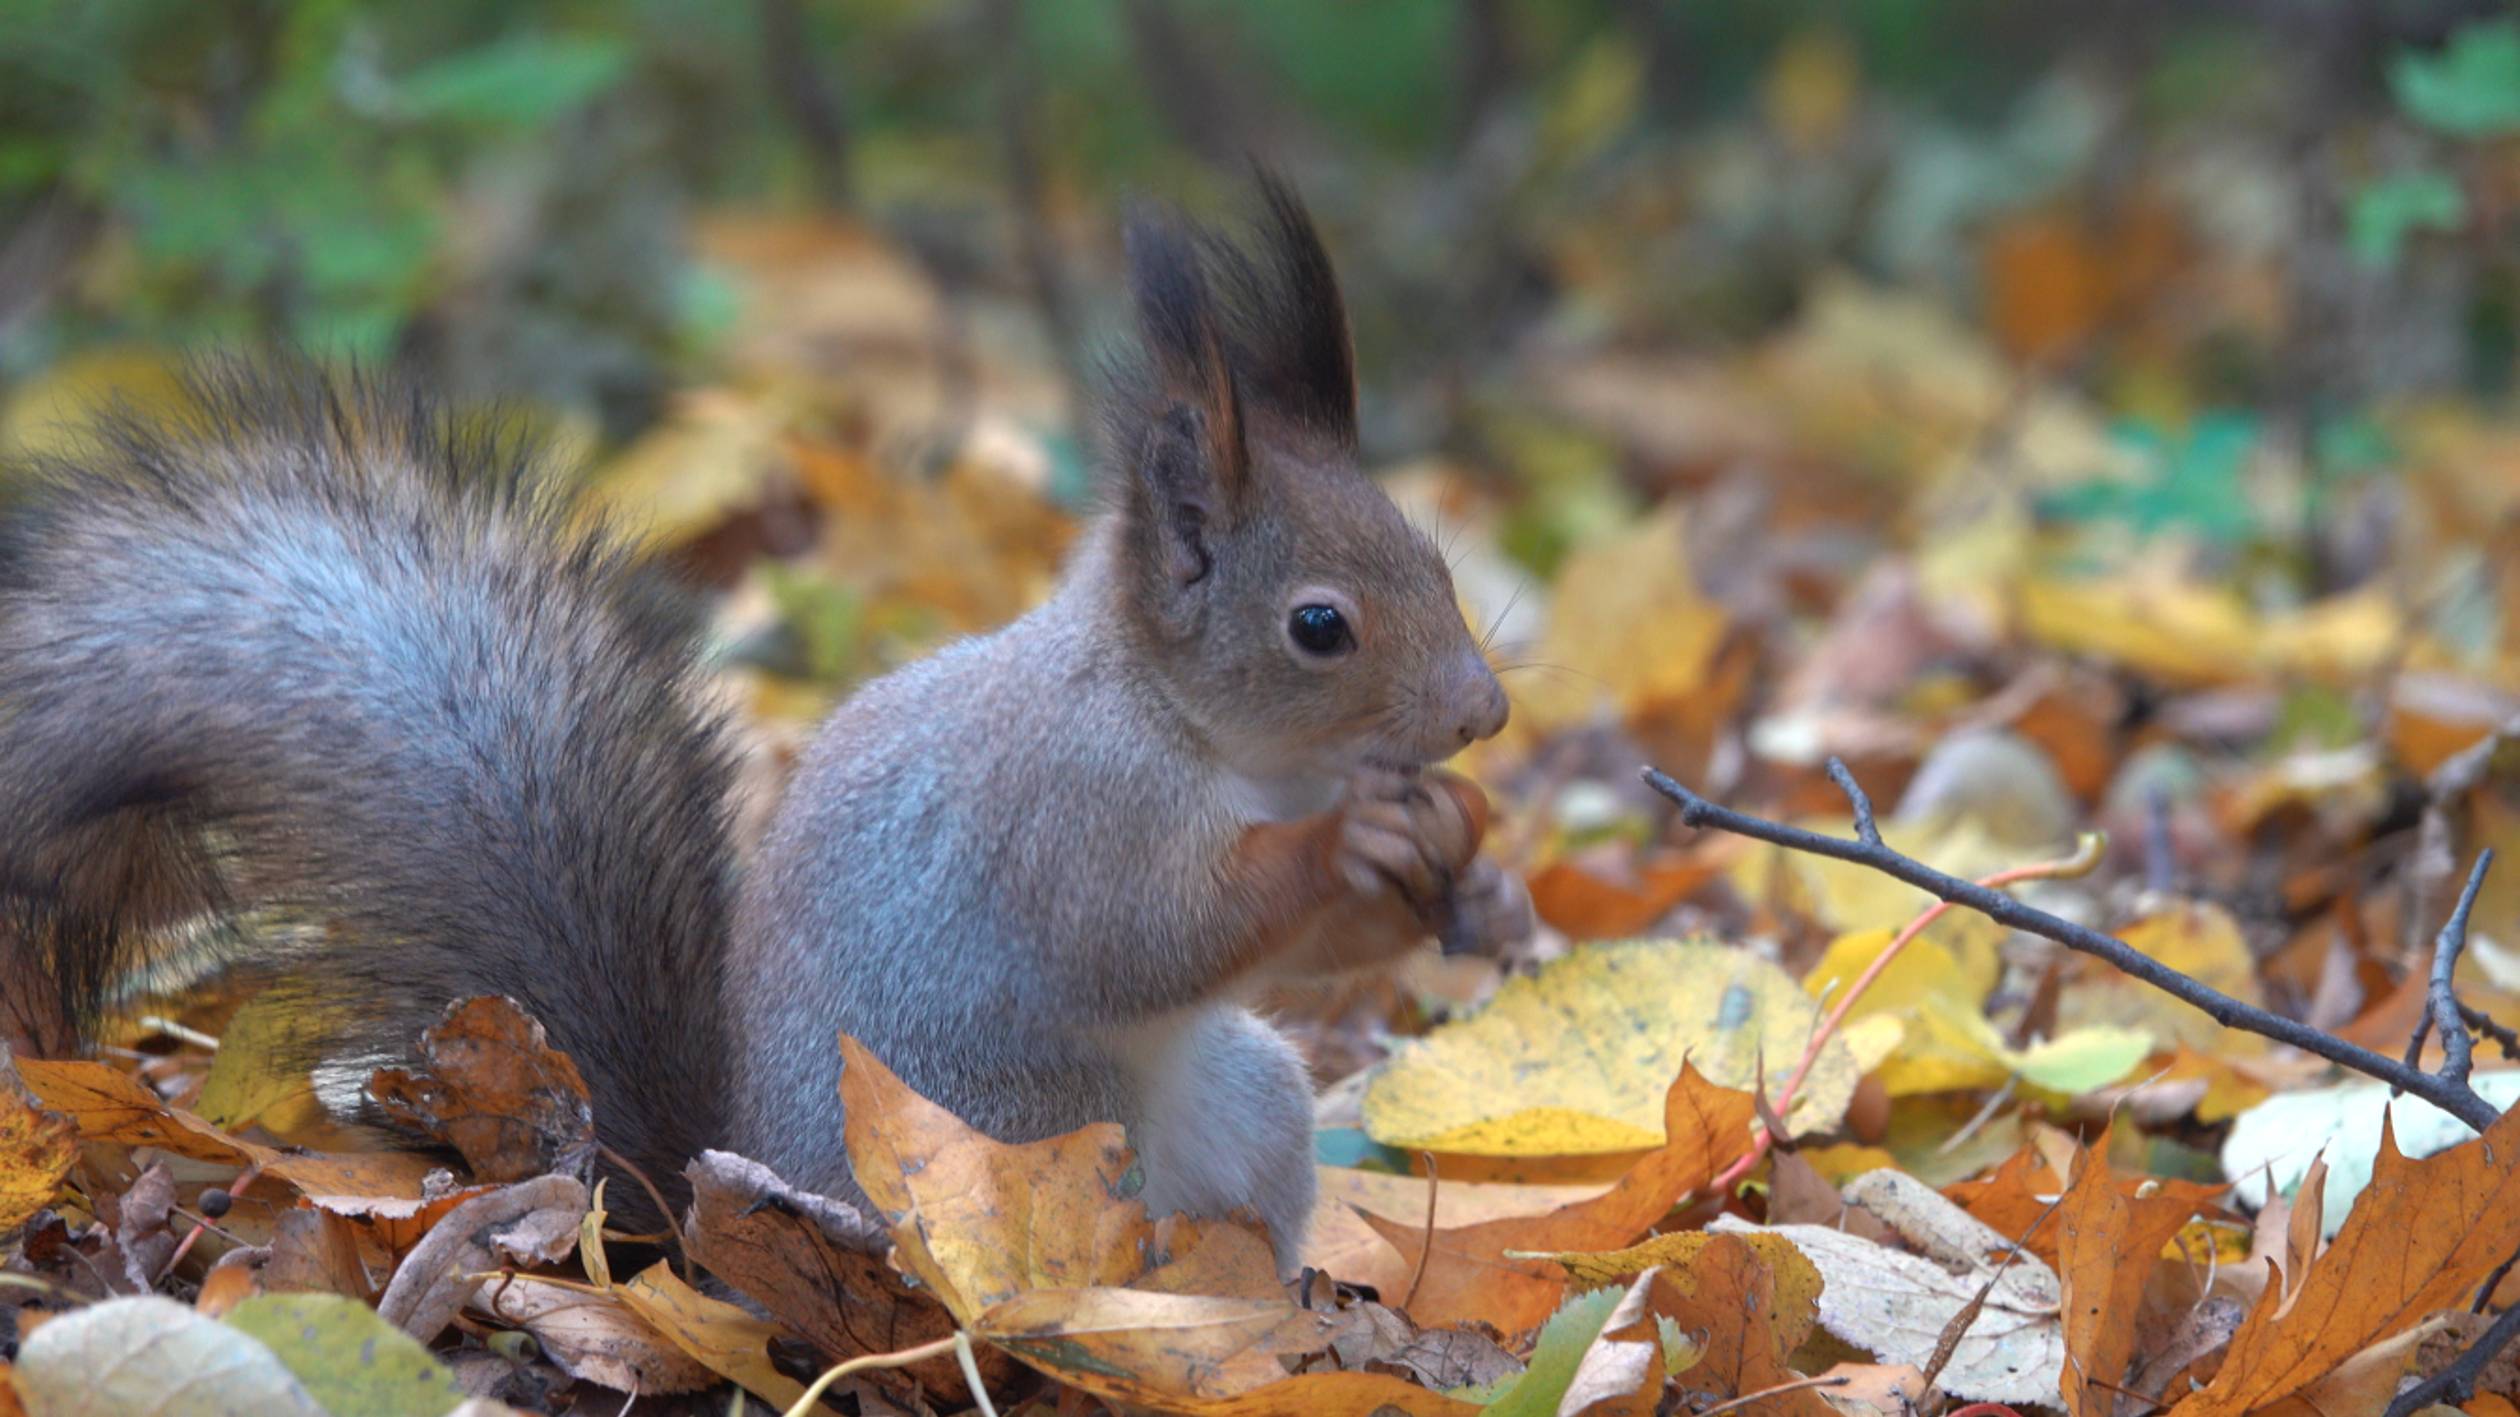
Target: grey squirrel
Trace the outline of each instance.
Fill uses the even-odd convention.
[[[1310,1083],[1294,1047],[1243,1003],[1261,983],[1385,961],[1446,929],[1493,941],[1529,930],[1529,898],[1477,850],[1487,808],[1475,787],[1432,766],[1503,726],[1507,700],[1461,616],[1444,560],[1357,467],[1353,355],[1330,261],[1298,200],[1263,173],[1255,240],[1239,245],[1173,216],[1134,219],[1127,246],[1140,349],[1105,396],[1105,502],[1051,600],[998,632],[956,644],[864,687],[820,728],[755,860],[739,870],[728,845],[729,737],[698,695],[694,619],[618,542],[585,522],[523,449],[392,387],[286,368],[225,369],[196,380],[189,422],[109,416],[84,455],[23,470],[0,520],[0,872],[8,979],[78,1024],[97,1017],[117,976],[172,933],[209,937],[295,1005],[306,1061],[344,1068],[400,1059],[450,1000],[493,992],[519,999],[588,1077],[601,1140],[664,1184],[706,1146],[752,1155],[802,1187],[858,1201],[842,1143],[836,1035],[856,1034],[911,1085],[1002,1140],[1030,1140],[1103,1119],[1127,1125],[1155,1212],[1256,1210],[1291,1268],[1313,1201]]]

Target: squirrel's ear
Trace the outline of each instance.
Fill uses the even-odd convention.
[[[1175,589],[1198,583],[1211,567],[1210,529],[1230,519],[1247,491],[1248,465],[1239,392],[1227,356],[1224,332],[1199,259],[1196,240],[1171,221],[1141,215],[1130,222],[1126,232],[1130,282],[1154,398],[1142,406],[1152,417],[1127,453],[1134,463],[1127,471],[1130,517],[1148,559]]]

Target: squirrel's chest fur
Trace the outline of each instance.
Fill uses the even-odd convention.
[[[1336,796],[1336,783],[1256,781],[1207,771],[1160,718],[1063,597],[997,634],[962,643],[867,686],[822,727],[749,879],[737,919],[729,984],[747,1086],[733,1144],[809,1188],[841,1188],[847,1171],[838,1120],[836,1032],[855,1034],[913,1086],[1002,1140],[1027,1140],[1114,1118],[1128,1125],[1156,1188],[1184,1205],[1212,1195],[1246,1199],[1273,1187],[1255,1168],[1310,1170],[1308,1091],[1300,1061],[1280,1037],[1230,1000],[1164,998],[1154,955],[1196,931],[1200,884],[1249,824],[1319,812]],[[1262,1133],[1275,1159],[1249,1154]]]

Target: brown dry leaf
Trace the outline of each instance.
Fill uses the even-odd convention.
[[[21,1083],[5,1049],[0,1049],[0,1235],[7,1235],[48,1204],[77,1158],[78,1130],[69,1117],[39,1106]]]
[[[2109,1174],[2105,1134],[2079,1157],[2073,1181],[2055,1215],[2067,1360],[2061,1384],[2065,1407],[2073,1417],[2108,1417],[2125,1387],[2129,1362],[2137,1356],[2137,1321],[2143,1309],[2144,1290],[2166,1245],[2219,1190],[2190,1182],[2119,1178]]]
[[[530,1275],[518,1275],[479,1290],[470,1307],[532,1334],[550,1360],[571,1376],[621,1392],[667,1394],[697,1392],[716,1384],[716,1372],[658,1333],[635,1308],[616,1294],[589,1294],[582,1286],[550,1284]]]
[[[27,1417],[26,1410],[19,1399],[11,1365],[0,1361],[0,1417]]]
[[[1674,1379],[1684,1398],[1698,1407],[1759,1392],[1802,1378],[1787,1362],[1818,1322],[1812,1297],[1788,1293],[1766,1256],[1742,1235],[1717,1235],[1690,1263],[1654,1271],[1651,1308],[1697,1340],[1698,1360]],[[1766,1417],[1830,1417],[1832,1409],[1814,1391],[1808,1389],[1771,1396],[1749,1409]]]
[[[692,1259],[816,1346],[830,1362],[913,1347],[951,1335],[955,1322],[932,1294],[909,1287],[887,1261],[892,1238],[877,1221],[835,1201],[791,1188],[765,1166],[728,1153],[709,1151],[685,1168],[694,1195],[683,1233]],[[870,1373],[879,1384],[895,1377],[914,1379],[932,1394],[961,1395],[965,1387],[957,1361],[948,1355],[910,1368]],[[1001,1357],[982,1352],[984,1382],[1011,1370]]]
[[[2042,1148],[2030,1145],[2013,1154],[1981,1178],[1962,1181],[1945,1188],[1944,1195],[2000,1235],[2029,1236],[2024,1250],[2053,1265],[2060,1255],[2059,1233],[2049,1225],[2031,1226],[2067,1188],[2061,1166],[2070,1166],[2070,1160],[2061,1161]]]
[[[2327,1252],[2309,1267],[2286,1302],[2263,1294],[2231,1344],[2221,1368],[2209,1386],[2172,1409],[2177,1417],[2236,1417],[2302,1391],[2354,1355],[2405,1331],[2436,1312],[2460,1305],[2489,1271],[2520,1244],[2520,1110],[2513,1110],[2478,1138],[2421,1160],[2409,1160],[2397,1149],[2393,1127],[2385,1121],[2372,1176]]]
[[[1423,1225],[1407,1225],[1369,1214],[1367,1218],[1416,1271],[1421,1253],[1427,1256],[1409,1316],[1424,1326],[1483,1321],[1510,1335],[1536,1327],[1556,1308],[1568,1284],[1562,1272],[1546,1261],[1507,1259],[1504,1251],[1557,1252],[1610,1250],[1633,1241],[1688,1193],[1703,1187],[1748,1147],[1752,1105],[1749,1094],[1715,1086],[1686,1063],[1665,1096],[1665,1144],[1638,1160],[1608,1193],[1537,1216],[1515,1217],[1433,1231],[1431,1252]]]
[[[1302,1256],[1303,1263],[1346,1282],[1367,1285],[1396,1299],[1410,1279],[1410,1267],[1359,1213],[1366,1212],[1423,1229],[1430,1188],[1425,1178],[1326,1165],[1317,1167],[1317,1201]],[[1433,1192],[1438,1215],[1456,1225],[1516,1216],[1538,1215],[1602,1194],[1616,1178],[1598,1183],[1551,1185],[1455,1179],[1455,1158],[1447,1158]]]
[[[658,1333],[705,1367],[732,1381],[776,1410],[785,1411],[804,1395],[804,1385],[780,1372],[770,1356],[770,1344],[785,1336],[782,1329],[734,1305],[701,1294],[674,1275],[668,1262],[661,1260],[613,1292]]]
[[[586,1085],[573,1061],[549,1045],[544,1028],[511,999],[484,995],[452,1003],[420,1039],[421,1071],[381,1068],[368,1078],[367,1093],[386,1114],[452,1146],[481,1181],[503,1184],[549,1173],[581,1171],[594,1155],[593,1121]]]
[[[422,1183],[436,1167],[424,1157],[401,1151],[352,1154],[300,1153],[233,1138],[186,1110],[165,1104],[131,1075],[101,1063],[27,1059],[17,1063],[22,1079],[46,1106],[69,1116],[84,1141],[155,1147],[183,1156],[238,1166],[250,1165],[297,1188],[313,1204],[342,1214],[409,1217],[426,1206]]]

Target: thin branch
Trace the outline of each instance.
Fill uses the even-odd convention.
[[[2479,853],[2458,903],[2437,937],[2428,995],[2429,1011],[2441,1034],[2445,1058],[2439,1074],[2444,1079],[2465,1085],[2471,1073],[2472,1044],[2453,989],[2453,980],[2457,958],[2465,947],[2470,914],[2495,856],[2490,846]]]
[[[1847,1386],[1853,1378],[1845,1376],[1823,1376],[1798,1379],[1730,1399],[1702,1410],[1696,1417],[1714,1417],[1739,1410],[1773,1397],[1800,1391]]]
[[[2385,1417],[2409,1417],[2439,1403],[2459,1407],[2474,1397],[2482,1370],[2520,1335],[2520,1305],[2515,1305],[2500,1316],[2470,1348],[2439,1373],[2399,1394],[2386,1410]]]
[[[2436,1077],[2312,1027],[2241,1002],[2102,933],[2032,907],[1999,892],[1935,870],[1889,848],[1865,841],[1827,836],[1723,808],[1703,798],[1659,770],[1647,768],[1642,777],[1650,787],[1679,806],[1682,821],[1693,827],[1719,829],[1797,851],[1864,865],[2005,924],[2100,959],[2127,974],[2199,1009],[2218,1023],[2264,1036],[2402,1088],[2482,1132],[2499,1119],[2500,1111],[2463,1082]]]
[[[1859,840],[1874,847],[1882,847],[1884,843],[1878,829],[1871,802],[1841,758],[1831,755],[1826,764],[1828,777],[1850,801],[1854,826]]]

